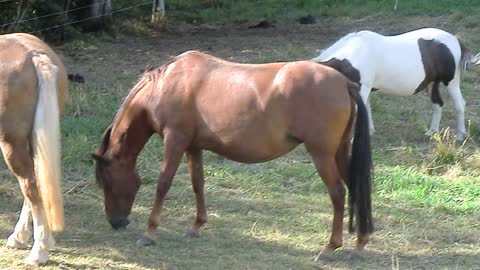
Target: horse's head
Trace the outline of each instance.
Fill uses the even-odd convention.
[[[97,150],[92,156],[96,161],[96,181],[103,190],[104,194],[105,212],[108,220],[114,229],[125,228],[129,223],[128,217],[131,211],[134,200],[140,186],[140,178],[135,169],[135,162],[130,161],[111,154],[107,151],[108,149],[112,127],[110,127],[104,132],[102,143]]]

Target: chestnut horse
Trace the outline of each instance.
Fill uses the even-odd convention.
[[[24,196],[24,201],[19,220],[12,234],[8,237],[7,246],[17,248],[26,248],[31,237],[30,227],[33,219],[33,228],[34,244],[25,262],[32,264],[42,264],[48,262],[48,249],[54,245],[54,241],[51,231],[61,231],[64,225],[63,214],[63,201],[60,187],[61,169],[60,136],[60,125],[59,113],[67,97],[68,84],[66,71],[59,57],[42,41],[31,35],[20,33],[13,34],[0,35],[0,147],[7,165],[17,178]]]
[[[140,179],[136,171],[136,158],[151,135],[157,133],[164,139],[164,155],[153,208],[149,218],[147,228],[139,243],[145,245],[153,244],[155,231],[159,223],[164,201],[182,157],[186,153],[193,188],[196,198],[197,216],[187,235],[197,235],[200,228],[207,220],[204,196],[204,182],[202,158],[202,150],[209,150],[233,160],[245,163],[254,163],[268,161],[284,155],[303,142],[328,190],[334,207],[333,227],[330,241],[317,258],[331,257],[334,250],[342,245],[342,230],[345,194],[342,178],[349,189],[350,218],[348,227],[353,231],[352,216],[355,211],[358,224],[357,252],[361,253],[373,229],[370,189],[371,158],[367,111],[358,93],[359,87],[334,69],[311,61],[263,64],[242,64],[229,62],[200,52],[190,51],[177,56],[173,61],[145,74],[130,92],[114,119],[113,123],[104,133],[102,143],[93,156],[96,160],[96,178],[104,193],[106,217],[114,229],[126,227],[133,202],[140,185]],[[356,122],[351,155],[350,150],[354,122]]]

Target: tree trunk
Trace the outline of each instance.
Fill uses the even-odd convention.
[[[92,0],[89,15],[89,21],[87,21],[85,30],[90,31],[100,31],[106,29],[108,30],[111,25],[112,17],[112,4],[111,0]]]
[[[165,16],[165,0],[153,0],[152,11],[151,23],[159,22],[158,21]]]
[[[16,29],[19,22],[22,21],[26,14],[28,6],[28,0],[20,0],[17,9],[17,15],[15,20],[14,23],[9,26],[8,31],[11,32],[16,32]]]
[[[112,5],[111,0],[106,0],[103,5],[103,9],[102,10],[103,14],[103,18],[104,26],[108,29],[110,28],[112,21]]]

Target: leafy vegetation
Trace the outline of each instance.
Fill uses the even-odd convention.
[[[208,24],[219,25],[257,22],[262,19],[278,21],[283,20],[293,20],[309,14],[317,17],[330,16],[339,16],[351,18],[358,18],[367,16],[388,15],[410,16],[414,15],[431,16],[454,14],[460,19],[464,16],[480,14],[480,2],[473,0],[398,0],[398,9],[394,11],[394,1],[390,0],[293,0],[266,0],[262,1],[252,0],[239,1],[229,0],[166,0],[166,17],[161,25],[165,26],[165,23],[170,26],[184,23],[198,25]],[[69,17],[65,17],[64,10],[66,0],[59,0],[51,1],[39,0],[21,1],[12,0],[0,2],[0,33],[15,32],[31,32],[49,37],[65,33],[69,36],[77,37],[76,30],[93,30],[97,28],[90,26],[92,22],[100,22],[91,13],[92,6],[99,6],[105,1],[93,0],[85,1],[69,0],[72,10]],[[123,32],[125,26],[135,24],[140,27],[139,22],[149,25],[151,6],[149,1],[132,2],[124,0],[117,0],[112,3],[113,18],[115,22],[111,31]],[[478,26],[478,22],[470,21],[470,27]],[[66,28],[62,27],[56,27],[64,24]]]

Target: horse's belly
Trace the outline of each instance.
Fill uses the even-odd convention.
[[[210,135],[208,140],[197,141],[195,146],[214,152],[232,160],[245,163],[255,163],[262,162],[274,159],[286,154],[296,147],[300,143],[288,137],[289,136],[259,131],[258,133],[244,134],[239,133],[228,136],[217,136],[214,140]]]
[[[280,146],[272,148],[264,147],[257,148],[246,145],[241,145],[238,147],[232,147],[226,146],[221,149],[217,149],[219,151],[211,150],[231,160],[244,163],[257,163],[269,161],[277,158],[282,156],[286,154],[295,148],[299,144],[284,144]]]
[[[408,96],[413,95],[418,87],[424,79],[424,74],[420,74],[408,76],[389,77],[381,78],[377,78],[372,88],[378,89],[382,93],[398,96]]]
[[[417,43],[407,44],[395,42],[391,44],[387,44],[389,48],[397,50],[396,52],[390,51],[386,53],[383,53],[383,57],[376,67],[374,78],[373,87],[387,94],[399,96],[408,96],[414,94],[417,88],[425,78],[425,70]]]
[[[387,87],[378,87],[378,92],[385,94],[397,96],[409,96],[414,94],[415,92],[416,87],[399,87],[391,88],[391,86]]]

